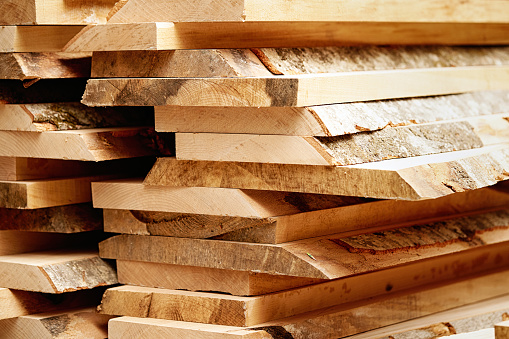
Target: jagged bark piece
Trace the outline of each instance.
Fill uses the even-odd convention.
[[[500,262],[496,264],[496,257],[507,257],[507,253],[501,245],[496,248],[489,248],[434,259],[389,269],[302,287],[290,290],[258,296],[245,297],[205,292],[196,292],[132,286],[123,286],[107,290],[99,310],[105,314],[158,318],[237,326],[252,326],[260,323],[354,301],[392,294],[433,283],[469,276],[480,271],[504,266]],[[490,258],[485,268],[470,264],[487,253]],[[464,267],[466,271],[460,269],[446,270],[451,264],[455,267]]]
[[[158,155],[157,149],[153,147],[154,142],[151,138],[153,133],[150,127],[120,127],[118,128],[109,128],[57,131],[49,131],[40,133],[17,131],[0,131],[0,142],[5,146],[0,149],[0,156],[9,157],[23,157],[98,161]]]
[[[20,80],[33,79],[47,79],[70,78],[82,78],[90,76],[91,60],[91,55],[88,53],[80,53],[76,54],[70,53],[0,53],[0,63],[5,66],[0,69],[0,79],[16,79]]]
[[[335,194],[388,199],[418,200],[425,198],[435,198],[457,192],[485,187],[507,179],[509,171],[508,150],[506,144],[489,146],[478,149],[402,159],[387,160],[373,163],[345,166],[323,166],[234,162],[189,161],[167,158],[159,158],[143,182],[148,185],[227,187],[247,189],[288,191],[324,194]]]
[[[76,25],[44,25],[40,26],[36,25],[29,25],[25,26],[0,26],[0,52],[4,53],[9,52],[61,52],[66,44],[77,34],[82,30],[84,26]]]
[[[71,52],[94,51],[153,50],[229,48],[325,46],[368,45],[430,45],[434,44],[451,45],[503,45],[509,42],[506,23],[398,23],[376,22],[331,22],[309,21],[304,24],[300,22],[276,22],[178,22],[174,23],[154,22],[98,25],[86,27],[66,44],[64,51]]]
[[[39,104],[28,104],[24,105],[12,104],[0,105],[0,114],[2,117],[0,124],[0,130],[33,131],[39,131],[72,130],[98,128],[107,128],[133,126],[149,126],[153,125],[153,120],[152,116],[153,112],[151,108],[93,108],[77,103],[43,103]]]
[[[108,337],[107,329],[108,321],[111,317],[106,315],[98,314],[93,307],[88,308],[70,309],[62,309],[56,312],[52,312],[21,316],[16,318],[7,319],[0,321],[0,331],[4,337],[17,338],[50,338],[77,337],[95,339],[102,339]]]
[[[22,290],[49,293],[61,293],[116,284],[117,280],[116,273],[113,267],[98,257],[97,252],[93,251],[61,250],[53,250],[53,251],[25,253],[21,254],[0,256],[0,286]]]
[[[508,90],[509,86],[507,79],[509,72],[509,65],[495,66],[447,67],[432,69],[414,69],[404,70],[311,74],[258,77],[210,78],[133,78],[93,79],[89,80],[82,102],[90,106],[162,106],[166,105],[195,106],[267,107],[278,107],[289,106],[294,107],[398,98],[437,95],[487,90]],[[392,86],[383,86],[390,82]]]
[[[121,22],[180,21],[351,21],[410,22],[508,22],[507,17],[502,14],[506,5],[497,3],[486,3],[482,1],[472,1],[466,4],[457,0],[444,7],[440,1],[432,1],[424,3],[403,1],[386,1],[382,2],[369,0],[361,1],[344,1],[339,4],[333,0],[323,1],[315,4],[311,4],[304,0],[294,1],[291,6],[283,0],[262,1],[258,0],[230,1],[175,1],[170,4],[161,0],[153,1],[148,6],[145,0],[131,0],[115,10],[109,19],[109,23]]]
[[[94,206],[99,208],[112,209],[126,209],[152,211],[201,214],[242,216],[256,218],[297,213],[366,202],[370,200],[360,198],[339,196],[301,195],[286,192],[250,191],[223,189],[197,188],[173,188],[142,185],[142,179],[131,178],[97,182],[92,184]],[[153,215],[149,217],[159,218]]]
[[[509,321],[505,320],[507,321],[501,322],[495,325],[495,338],[498,339],[504,339],[509,338]]]
[[[62,206],[29,210],[24,210],[0,208],[0,229],[5,230],[12,230],[36,232],[67,233],[77,233],[102,229],[102,215],[101,210],[92,208],[91,204],[73,204],[75,205]]]
[[[21,0],[6,0],[2,5],[2,11],[0,14],[0,25],[58,25],[65,24],[69,25],[82,24],[106,23],[106,17],[110,10],[115,4],[115,0],[85,1],[77,1],[70,3],[60,0]]]
[[[461,94],[420,98],[336,104],[301,108],[293,107],[270,107],[264,108],[242,107],[201,107],[159,106],[155,107],[155,126],[157,131],[165,132],[218,133],[232,133],[276,135],[331,136],[350,134],[381,129],[387,126],[397,126],[448,120],[496,113],[509,112],[509,91],[496,91],[490,92],[482,91]]]
[[[0,309],[0,319],[4,319],[13,318],[36,313],[56,311],[68,308],[95,306],[100,303],[101,297],[104,291],[104,288],[97,288],[65,293],[59,295],[25,291],[4,288],[0,288],[0,299],[2,306]]]
[[[113,210],[104,209],[104,228],[105,232],[145,235],[153,235],[192,238],[209,238],[260,243],[281,243],[329,234],[340,233],[353,234],[363,232],[368,228],[379,230],[445,220],[469,213],[493,210],[505,208],[509,202],[509,194],[490,187],[449,195],[441,198],[410,202],[390,200],[376,201],[328,208],[314,211],[300,212],[283,216],[273,216],[265,218],[254,218],[146,211]],[[268,205],[274,202],[273,198],[264,202]]]
[[[446,221],[348,237],[340,235],[331,235],[274,245],[246,243],[227,241],[132,235],[119,235],[101,242],[100,247],[100,254],[103,258],[154,262],[285,275],[324,279],[333,279],[380,269],[477,247],[481,244],[494,244],[509,239],[509,214],[508,210],[467,217],[452,219]]]
[[[34,209],[59,206],[89,202],[92,200],[90,183],[94,181],[111,179],[113,177],[118,177],[118,175],[100,175],[86,177],[50,179],[43,180],[21,181],[0,181],[0,207],[4,208],[27,209]]]
[[[320,338],[341,337],[354,334],[387,325],[427,315],[495,297],[501,296],[506,293],[504,283],[507,278],[508,272],[500,272],[446,284],[434,284],[425,289],[412,290],[396,294],[391,297],[383,297],[360,302],[356,302],[307,313],[254,326],[246,329],[258,331],[263,330],[274,335],[290,335],[294,338]],[[217,325],[201,324],[200,328],[203,332],[214,331]],[[187,323],[179,323],[180,329]],[[184,336],[191,335],[192,332],[185,332]],[[235,327],[230,328],[234,331],[238,329]]]

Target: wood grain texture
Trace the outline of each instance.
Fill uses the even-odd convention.
[[[104,315],[98,314],[92,306],[88,308],[70,309],[62,309],[56,312],[52,312],[21,316],[16,318],[7,319],[0,321],[1,338],[49,338],[76,337],[95,339],[102,339],[108,337],[107,330],[108,321],[111,317]]]
[[[485,187],[506,179],[509,167],[507,160],[508,147],[504,145],[490,146],[477,149],[403,159],[395,159],[372,163],[347,166],[322,166],[233,162],[216,162],[177,160],[169,158],[159,158],[145,179],[145,185],[156,185],[206,187],[230,187],[246,189],[273,190],[327,194],[334,194],[389,199],[417,200],[425,198],[435,198],[458,192]]]
[[[68,52],[99,51],[196,49],[223,48],[285,47],[297,47],[306,46],[310,47],[363,45],[367,44],[376,45],[503,45],[508,43],[506,23],[398,23],[376,22],[304,22],[275,22],[195,22],[159,23],[153,22],[143,23],[95,25],[86,27],[67,43],[63,49]],[[12,42],[7,44],[7,52],[12,50]]]
[[[505,321],[503,322],[497,323],[494,328],[495,330],[495,338],[498,339],[504,339],[509,337],[509,321]]]
[[[18,80],[10,80],[0,79],[0,104],[21,104],[40,103],[63,102],[76,102],[80,101],[86,85],[86,79],[76,78],[70,79],[44,79],[34,82],[33,81],[25,82]]]
[[[76,25],[44,25],[40,26],[36,25],[29,25],[25,26],[0,26],[0,52],[4,53],[9,52],[61,52],[66,44],[77,34],[82,30],[84,26]]]
[[[422,287],[428,284],[467,276],[480,271],[503,266],[501,262],[495,264],[495,256],[509,258],[501,245],[497,247],[479,251],[466,252],[461,255],[446,256],[408,265],[327,282],[259,296],[243,297],[207,292],[196,292],[132,286],[124,286],[108,289],[105,294],[99,309],[105,314],[157,318],[236,326],[252,326],[260,323],[358,300],[363,300],[382,295],[388,295],[412,288]],[[490,258],[485,268],[472,263],[488,254]],[[451,265],[463,266],[464,270],[443,270]],[[131,308],[130,305],[139,305]]]
[[[271,243],[275,244],[329,234],[342,233],[349,235],[366,232],[366,229],[380,230],[439,221],[467,214],[504,208],[509,202],[509,194],[489,187],[450,195],[441,198],[416,201],[383,200],[328,208],[312,211],[299,212],[283,216],[275,216],[264,218],[255,218],[174,213],[169,212],[114,210],[104,209],[104,228],[106,232],[145,235],[172,236],[190,238],[207,238],[258,243]],[[274,200],[268,199],[265,204],[272,204]]]
[[[509,216],[507,210],[433,223],[347,237],[340,235],[331,235],[274,245],[245,243],[240,242],[134,235],[121,235],[110,238],[100,243],[100,254],[103,258],[142,261],[256,272],[324,279],[333,279],[366,272],[460,251],[488,244],[494,244],[508,239]]]
[[[487,90],[509,90],[507,78],[509,66],[472,66],[470,67],[445,67],[441,68],[379,71],[310,74],[261,77],[211,78],[171,78],[91,79],[88,83],[82,102],[90,106],[162,106],[166,105],[195,106],[269,107],[291,106],[292,107],[411,97],[449,94]],[[390,87],[382,85],[387,83],[393,83]]]
[[[399,126],[478,116],[495,113],[509,112],[509,91],[481,91],[461,94],[420,98],[348,103],[304,107],[267,107],[263,108],[245,107],[201,107],[159,106],[155,107],[155,126],[157,131],[165,132],[212,133],[232,133],[278,135],[321,136],[335,136],[382,129],[388,126]],[[250,125],[244,122],[251,121]]]
[[[52,293],[61,293],[117,284],[116,272],[113,267],[98,257],[97,252],[93,251],[63,250],[52,250],[54,251],[34,252],[21,254],[0,256],[0,285],[4,287],[37,292]]]

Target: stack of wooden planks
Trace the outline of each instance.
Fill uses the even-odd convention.
[[[0,56],[7,67],[1,70],[0,107],[0,166],[2,170],[0,222],[6,239],[0,258],[0,285],[10,306],[0,322],[0,337],[59,336],[126,338],[198,337],[203,338],[433,338],[439,336],[507,338],[509,258],[509,151],[509,24],[506,2],[454,1],[445,6],[440,2],[393,1],[225,0],[137,0],[76,2],[75,6],[58,0],[9,1],[0,17]],[[97,311],[72,307],[97,305]]]

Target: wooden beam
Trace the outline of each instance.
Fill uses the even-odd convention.
[[[0,285],[9,288],[15,288],[21,290],[48,293],[62,293],[116,284],[117,280],[116,273],[113,267],[101,259],[95,251],[75,250],[52,250],[54,251],[36,252],[0,256]]]
[[[333,279],[380,269],[477,247],[477,243],[488,244],[495,244],[509,239],[509,210],[501,211],[448,220],[441,222],[346,237],[340,234],[318,237],[280,244],[256,244],[228,241],[133,235],[121,235],[110,238],[99,244],[101,258],[143,261],[245,271],[324,279]]]
[[[276,21],[272,22],[152,22],[125,24],[112,24],[87,26],[66,44],[62,49],[67,52],[141,50],[161,50],[227,48],[326,46],[365,45],[430,45],[434,44],[447,45],[503,45],[509,42],[506,23],[411,23],[364,22],[331,22],[309,21],[303,22]],[[12,42],[2,49],[6,52],[13,51]],[[22,51],[35,46],[17,47]],[[55,48],[62,48],[60,44]]]
[[[282,216],[272,216],[264,218],[253,218],[215,215],[192,214],[133,210],[104,209],[104,231],[114,233],[168,236],[190,238],[211,238],[235,241],[244,241],[258,243],[281,243],[329,234],[342,233],[349,236],[369,230],[380,230],[439,221],[468,214],[505,208],[509,202],[509,194],[489,187],[470,191],[448,195],[440,198],[417,201],[383,200],[359,203],[352,201],[351,205],[333,207],[311,211],[304,211]],[[305,201],[298,193],[293,196],[288,195],[286,200]],[[264,204],[271,206],[277,199],[267,199]],[[138,200],[143,196],[137,193]],[[332,196],[321,196],[325,199]],[[115,189],[111,185],[110,190]],[[112,196],[111,201],[116,199]]]
[[[0,53],[19,52],[61,52],[65,45],[77,34],[82,30],[84,26],[76,25],[45,25],[41,26],[35,25],[30,25],[26,26],[0,26]]]
[[[27,83],[19,80],[8,80],[0,79],[0,104],[18,104],[41,103],[64,102],[75,102],[80,101],[86,85],[86,79],[78,78],[70,79],[44,79],[35,82],[31,81]]]
[[[337,2],[333,0],[326,0],[311,4],[304,0],[295,1],[291,6],[283,0],[272,0],[268,2],[259,0],[227,1],[218,1],[205,3],[198,1],[176,1],[169,4],[161,0],[148,1],[144,0],[132,0],[116,10],[110,18],[108,23],[129,22],[142,22],[161,21],[165,22],[186,21],[345,21],[386,22],[468,22],[491,22],[496,23],[509,22],[506,16],[501,13],[509,9],[505,3],[488,3],[477,0],[465,4],[458,0],[451,2],[447,7],[443,7],[441,2],[437,0],[421,3],[417,1],[410,2],[402,0],[381,2],[370,0]]]
[[[150,136],[152,129],[144,127],[134,128],[127,127],[123,128],[118,128],[109,128],[57,131],[49,131],[40,133],[16,131],[0,131],[0,142],[5,146],[0,149],[0,156],[9,157],[28,157],[52,159],[64,159],[88,161],[99,161],[157,155],[157,150],[151,147],[153,143]]]
[[[67,233],[75,233],[98,230],[102,230],[102,214],[100,210],[92,208],[91,204],[84,203],[65,206],[52,207],[43,209],[25,210],[0,208],[0,229],[5,230],[14,230],[36,232]]]
[[[508,178],[509,169],[507,144],[495,146],[489,146],[478,149],[402,159],[395,159],[366,164],[346,166],[322,166],[233,162],[219,162],[176,160],[171,158],[159,158],[145,179],[145,185],[228,187],[246,189],[287,191],[326,194],[332,194],[390,199],[416,200],[427,198],[435,198],[458,192],[485,187]],[[479,167],[479,163],[490,164],[489,169],[485,166]]]
[[[478,116],[495,113],[509,112],[509,91],[482,91],[461,94],[420,98],[365,102],[347,103],[304,107],[268,107],[264,108],[246,107],[201,107],[159,106],[155,107],[155,130],[162,132],[217,133],[232,133],[278,135],[323,136],[335,136],[382,129],[387,126],[399,126]],[[245,121],[252,122],[247,125]]]
[[[70,4],[61,0],[24,0],[20,1],[12,0],[7,0],[2,5],[3,10],[0,14],[0,25],[76,25],[80,25],[96,23],[105,23],[107,15],[112,7],[115,5],[115,0],[103,0],[90,2],[84,1],[77,1]]]
[[[270,107],[290,106],[295,107],[350,102],[448,94],[487,90],[509,90],[508,74],[509,66],[473,66],[471,67],[448,67],[432,69],[417,69],[403,70],[332,73],[236,78],[135,78],[93,79],[89,80],[82,102],[90,106],[161,106],[168,105],[191,106]],[[389,87],[382,85],[387,83],[394,84]]]
[[[84,337],[92,339],[101,339],[108,337],[107,331],[108,321],[111,317],[106,315],[98,314],[92,306],[88,308],[68,309],[61,309],[57,311],[30,315],[26,315],[15,318],[6,319],[0,321],[0,331],[5,337],[18,338],[24,337],[29,338],[55,338],[67,337]]]

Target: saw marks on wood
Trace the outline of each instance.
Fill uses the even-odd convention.
[[[113,267],[101,259],[95,251],[57,250],[38,252],[0,256],[0,286],[38,292],[51,293],[61,293],[116,284],[117,280],[116,273]]]

